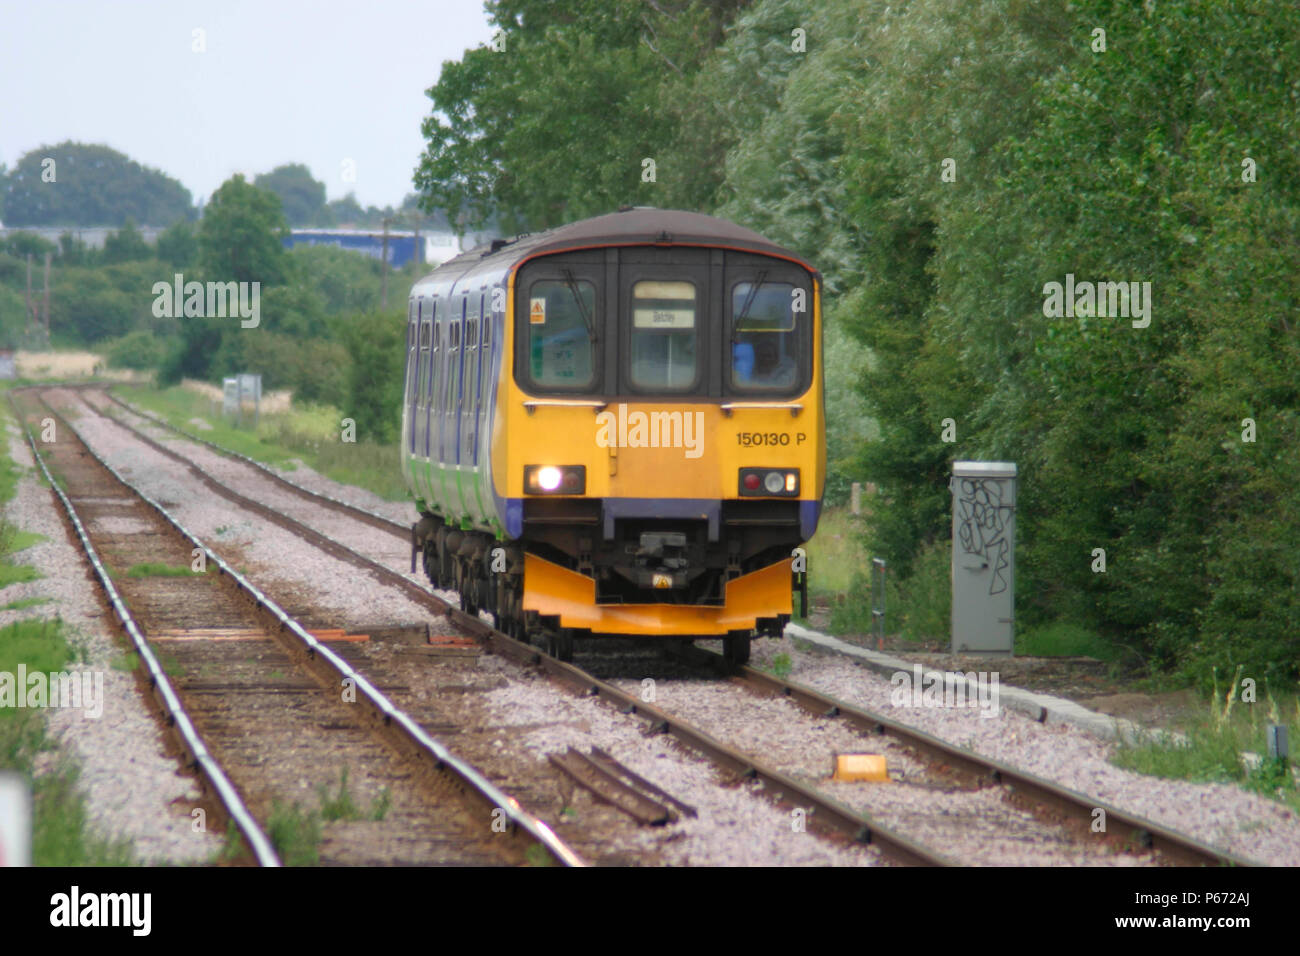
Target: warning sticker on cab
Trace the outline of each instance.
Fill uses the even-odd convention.
[[[544,324],[546,319],[546,303],[544,298],[532,298],[530,301],[530,324]]]

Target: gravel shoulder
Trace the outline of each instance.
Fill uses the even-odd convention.
[[[131,840],[137,860],[148,863],[178,864],[208,861],[223,845],[218,834],[194,831],[191,813],[201,796],[197,782],[169,752],[168,744],[148,704],[142,699],[134,674],[112,666],[124,659],[125,648],[116,637],[80,550],[71,543],[50,490],[38,481],[31,451],[12,425],[6,434],[11,459],[21,471],[14,498],[6,505],[6,518],[21,529],[43,535],[46,539],[14,555],[15,562],[34,566],[42,576],[37,580],[14,584],[0,591],[0,604],[27,598],[49,598],[47,602],[27,608],[0,612],[0,625],[30,617],[62,619],[70,642],[80,649],[81,661],[67,665],[70,673],[86,672],[103,681],[103,713],[98,719],[72,708],[49,708],[46,726],[63,754],[72,757],[80,768],[79,779],[91,828],[104,837]],[[46,755],[44,761],[52,763],[58,756]]]
[[[755,642],[752,665],[770,670],[779,654],[790,662],[789,679],[937,736],[952,744],[1004,762],[1134,814],[1258,862],[1280,866],[1300,866],[1300,817],[1284,805],[1227,783],[1196,783],[1145,776],[1117,767],[1108,761],[1115,745],[1064,723],[1041,724],[1003,706],[992,717],[975,708],[895,706],[894,683],[841,654],[820,651],[787,636],[779,640],[765,639]]]

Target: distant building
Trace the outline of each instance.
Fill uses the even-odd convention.
[[[437,265],[452,258],[460,252],[459,242],[454,234],[430,233],[420,232],[418,249],[416,242],[417,233],[410,231],[389,231],[387,235],[388,263],[395,267],[400,267],[413,260]],[[303,229],[291,229],[290,236],[283,241],[286,248],[302,245],[330,245],[359,252],[377,259],[383,257],[384,235],[383,230],[365,229]]]
[[[35,226],[5,227],[0,224],[0,239],[16,233],[29,233],[37,235],[57,246],[62,235],[68,233],[85,243],[88,248],[103,249],[108,234],[120,232],[120,227],[108,226]],[[135,226],[145,242],[154,243],[159,235],[165,230],[161,227],[147,226]]]

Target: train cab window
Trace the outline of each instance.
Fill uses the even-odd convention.
[[[691,388],[697,380],[696,343],[696,288],[693,282],[647,280],[634,283],[632,290],[632,326],[630,340],[630,382],[634,388],[676,391]]]
[[[731,306],[731,361],[730,384],[734,390],[749,392],[789,392],[800,384],[801,372],[800,324],[807,312],[796,312],[796,287],[788,282],[738,282],[732,287]]]
[[[596,368],[593,332],[601,326],[601,320],[596,314],[596,290],[594,284],[585,280],[546,279],[533,282],[529,290],[527,330],[523,344],[527,358],[528,377],[534,385],[546,388],[577,389],[588,387],[594,382]]]

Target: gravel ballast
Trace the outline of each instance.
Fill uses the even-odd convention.
[[[484,654],[479,666],[508,678],[504,685],[480,695],[487,710],[483,720],[501,729],[500,749],[517,751],[523,759],[545,762],[549,753],[600,747],[698,810],[699,816],[641,833],[639,842],[655,849],[664,862],[677,865],[872,865],[880,861],[874,848],[821,838],[808,831],[791,813],[761,796],[761,785],[738,783],[662,736],[645,736],[640,721],[619,714],[606,704],[573,695],[511,663]],[[321,551],[295,535],[212,494],[180,464],[141,444],[119,425],[86,412],[74,420],[80,435],[123,476],[170,510],[178,520],[229,561],[247,568],[252,580],[293,613],[312,606],[335,626],[408,624],[428,620],[428,612],[398,592]],[[410,556],[398,538],[303,502],[255,471],[185,441],[167,442],[235,490],[310,522],[311,526],[400,571]],[[57,402],[73,415],[79,404],[66,392]],[[455,751],[455,736],[445,741]]]
[[[1065,724],[1040,724],[1003,707],[995,718],[982,717],[978,710],[892,706],[890,682],[840,655],[808,652],[789,639],[755,641],[755,664],[770,665],[778,653],[788,655],[793,667],[791,678],[849,702],[923,730],[961,747],[967,747],[1244,857],[1274,865],[1300,865],[1300,818],[1285,806],[1229,784],[1203,784],[1155,778],[1120,769],[1108,761],[1114,745]],[[133,442],[110,424],[84,416],[79,424],[107,452],[126,463],[139,459],[138,475],[181,502],[196,497],[180,489],[194,479],[168,476],[181,471],[179,466]],[[325,578],[300,569],[318,568],[309,546],[279,529],[261,529],[238,517],[239,545],[252,549],[274,537],[264,553],[287,584],[319,587]],[[401,568],[406,557],[396,539],[347,518],[326,533],[392,567]],[[177,441],[172,445],[229,481],[239,491],[259,498],[278,490],[265,478],[189,442]],[[344,596],[337,587],[326,588],[340,610],[378,607],[368,588],[375,583],[350,571],[351,582],[341,590],[359,592]],[[323,493],[380,510],[367,493],[298,471],[290,477]],[[221,519],[204,516],[227,505],[217,502],[195,507],[195,520],[211,529],[221,528]],[[334,519],[321,510],[315,526],[322,529]],[[276,499],[277,504],[300,511],[305,505]],[[779,715],[769,715],[768,728],[784,721]],[[759,741],[753,744],[761,750],[778,744]],[[419,620],[423,612],[418,609],[404,620]]]

